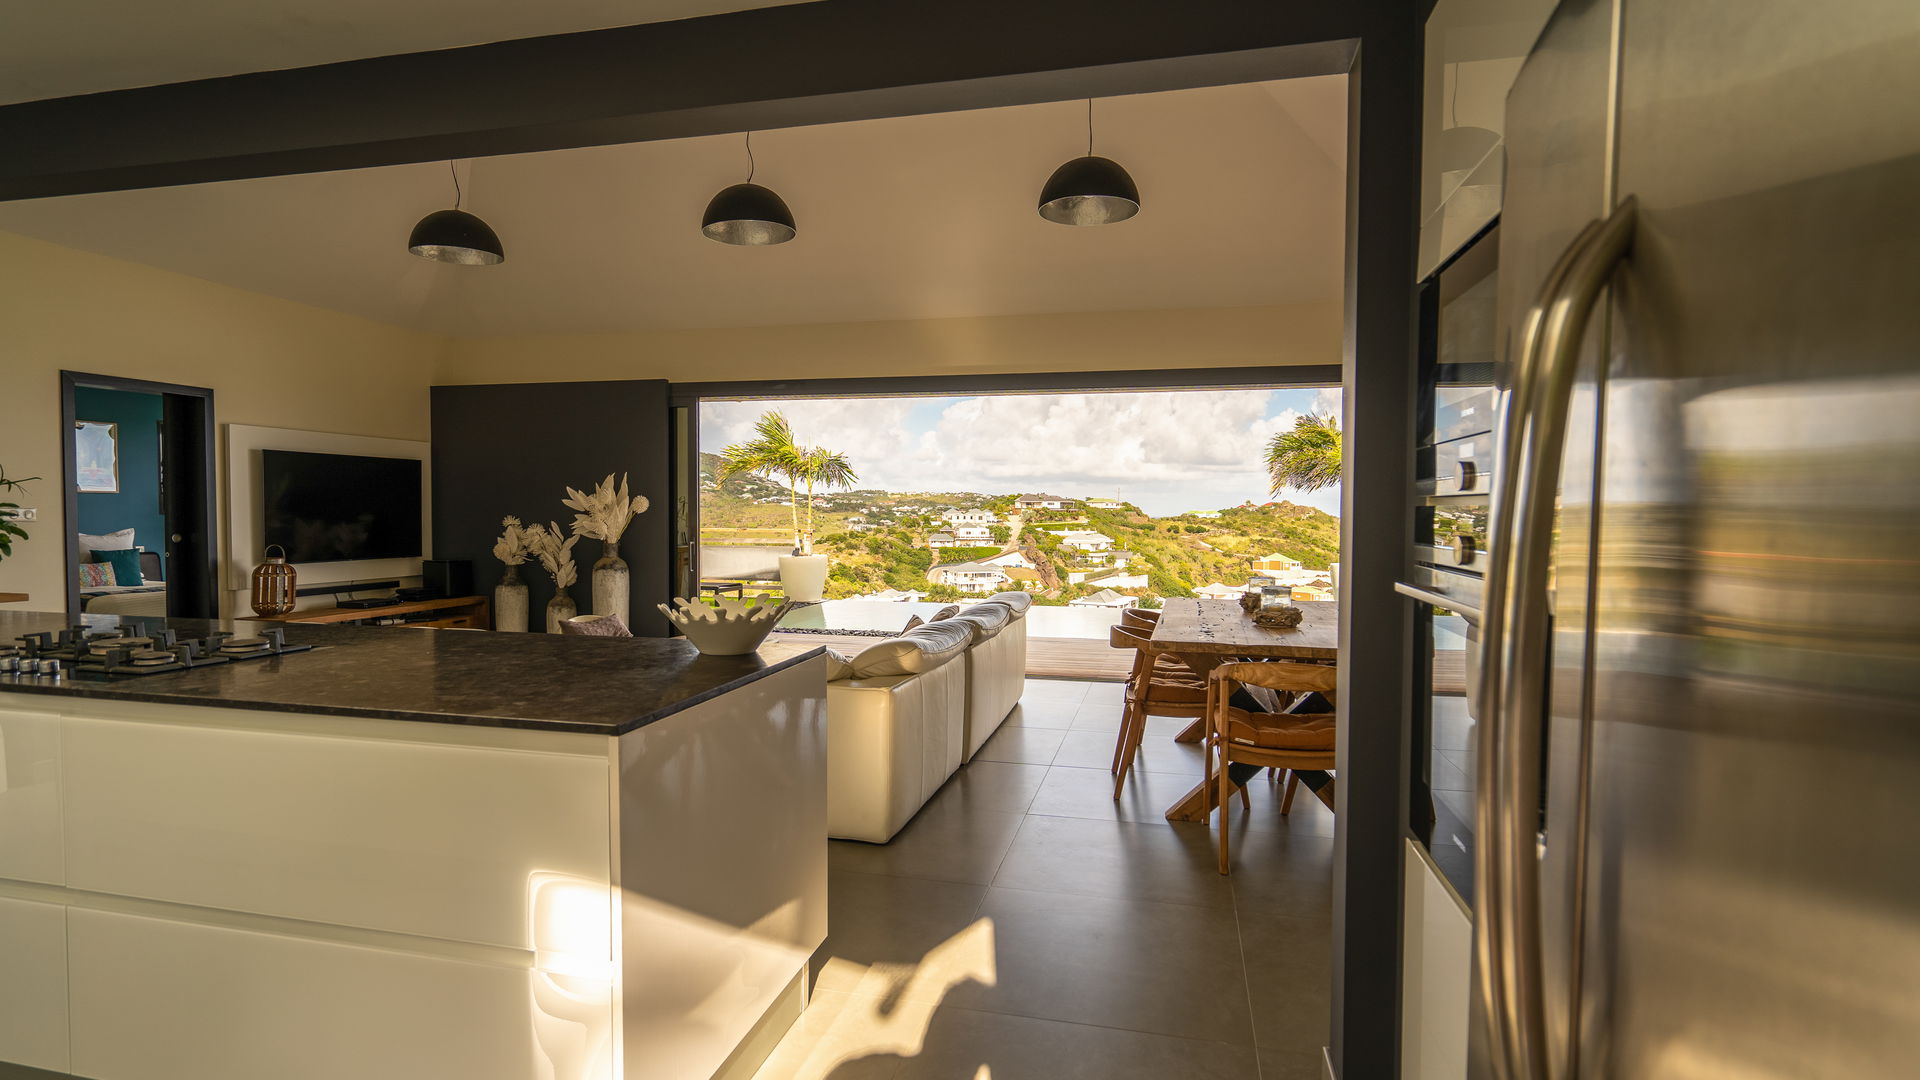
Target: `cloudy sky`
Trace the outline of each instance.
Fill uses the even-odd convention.
[[[1154,516],[1214,509],[1271,498],[1262,456],[1267,439],[1306,412],[1339,415],[1340,389],[1198,391],[727,402],[703,402],[700,414],[701,448],[709,453],[750,437],[753,421],[770,406],[785,411],[800,441],[845,452],[860,477],[859,487],[904,491],[1044,492],[1071,497],[1114,497],[1135,503]],[[1340,493],[1336,486],[1309,493],[1282,491],[1278,497],[1338,514]]]

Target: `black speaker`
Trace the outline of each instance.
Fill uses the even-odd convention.
[[[472,563],[467,560],[422,560],[422,585],[439,597],[460,597],[473,595],[473,582]]]

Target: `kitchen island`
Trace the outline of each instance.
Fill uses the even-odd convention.
[[[147,676],[0,677],[0,1061],[91,1077],[213,1080],[226,1077],[695,1078],[748,1075],[802,1008],[808,959],[826,933],[825,662],[817,649],[779,659],[703,657],[683,641],[289,625],[285,639],[313,650]],[[66,625],[62,616],[0,612],[0,644]],[[218,625],[166,619],[179,634],[202,637]],[[89,628],[108,631],[120,620],[90,616]]]

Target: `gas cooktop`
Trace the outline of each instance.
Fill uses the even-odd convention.
[[[0,645],[0,678],[63,678],[69,675],[111,678],[140,677],[308,651],[314,646],[286,644],[282,627],[265,628],[257,637],[218,630],[204,637],[182,637],[170,628],[128,621],[111,631],[92,631],[82,625],[24,635],[11,646]]]

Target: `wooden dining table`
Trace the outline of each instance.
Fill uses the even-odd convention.
[[[1204,677],[1218,665],[1239,658],[1287,660],[1338,661],[1338,604],[1333,601],[1304,601],[1296,604],[1305,616],[1298,626],[1285,629],[1265,628],[1254,623],[1237,601],[1167,598],[1146,649],[1175,656]],[[1167,820],[1206,822],[1217,803],[1218,783],[1210,773],[1166,812]],[[1195,742],[1204,736],[1206,721],[1200,719],[1176,736],[1177,741]],[[1331,784],[1318,794],[1324,801],[1331,800]]]

